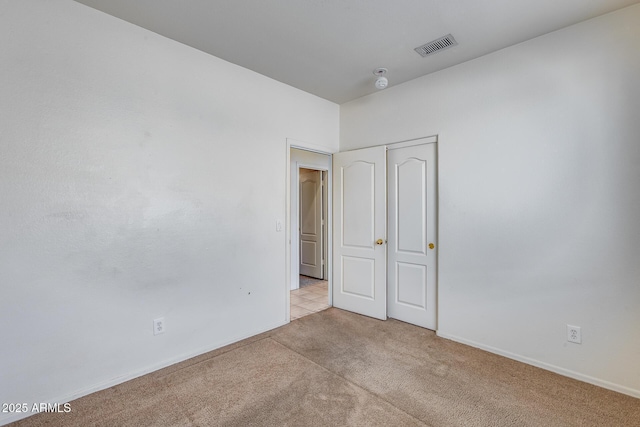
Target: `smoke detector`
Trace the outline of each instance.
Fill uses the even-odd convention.
[[[458,44],[452,35],[450,34],[439,38],[416,48],[414,50],[423,57],[425,57],[454,46]]]
[[[378,77],[375,82],[375,87],[380,90],[385,89],[388,85],[388,80],[384,75],[389,71],[385,68],[376,68],[373,72],[374,75],[378,76]]]

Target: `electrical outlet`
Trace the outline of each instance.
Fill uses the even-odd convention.
[[[567,323],[567,340],[574,343],[581,344],[581,329],[579,326],[575,326],[569,325]]]
[[[165,333],[165,321],[163,316],[162,318],[158,318],[153,320],[153,327],[154,335],[157,335]]]

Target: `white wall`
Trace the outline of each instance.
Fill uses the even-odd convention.
[[[0,5],[0,309],[0,402],[57,402],[116,382],[285,323],[286,313],[286,232],[276,233],[276,220],[286,220],[287,137],[310,142],[331,152],[338,148],[339,106],[68,0],[1,0]],[[167,334],[152,336],[152,319],[162,316],[166,318]],[[0,424],[14,418],[1,413]]]
[[[439,334],[640,397],[640,194],[640,4],[547,35],[342,105],[340,149],[344,150],[439,134]],[[569,344],[566,340],[566,324],[582,326],[583,345]]]

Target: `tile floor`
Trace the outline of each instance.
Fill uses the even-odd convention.
[[[310,280],[306,276],[301,276],[301,283],[312,282],[309,284],[303,285],[298,289],[291,291],[291,315],[290,317],[292,321],[310,314],[324,310],[330,307],[328,303],[328,281],[317,280],[317,281]]]

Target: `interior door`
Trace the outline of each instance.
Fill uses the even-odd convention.
[[[300,274],[320,279],[323,279],[322,257],[323,255],[323,241],[322,237],[323,233],[322,214],[323,210],[322,201],[322,186],[321,171],[306,169],[300,169],[299,174],[300,178],[299,189],[300,216],[299,220],[300,228]]]
[[[333,159],[333,240],[334,244],[333,259],[333,305],[342,309],[385,320],[387,315],[386,299],[386,147],[382,146],[334,154]]]
[[[436,329],[436,182],[435,160],[436,156],[436,144],[432,143],[396,149],[389,149],[387,154],[388,168],[388,213],[389,217],[388,244],[388,313],[389,317],[431,329]]]

